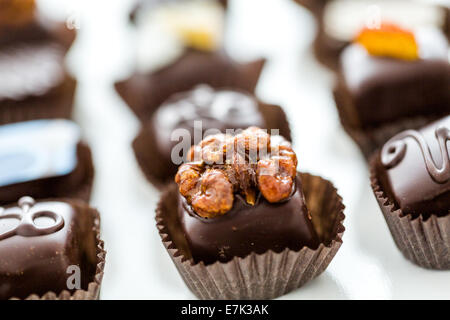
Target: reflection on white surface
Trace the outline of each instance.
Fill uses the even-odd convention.
[[[269,59],[257,91],[261,98],[284,107],[290,117],[295,147],[299,160],[299,169],[321,175],[333,181],[344,199],[346,210],[344,244],[325,273],[304,287],[285,296],[280,299],[355,299],[450,298],[450,272],[425,271],[405,260],[395,246],[370,188],[366,164],[356,147],[341,129],[332,98],[331,92],[333,76],[314,60],[310,47],[315,31],[314,21],[308,12],[289,0],[238,0],[232,2],[229,31],[226,41],[228,47],[236,58],[249,59],[265,54]],[[102,229],[108,252],[102,295],[103,299],[187,299],[194,298],[182,281],[161,242],[154,223],[154,210],[160,194],[145,179],[137,166],[131,147],[131,142],[138,129],[138,121],[112,89],[114,79],[125,76],[131,69],[134,48],[132,31],[126,26],[127,12],[131,4],[129,0],[110,0],[107,5],[102,1],[76,0],[81,9],[80,36],[71,53],[71,68],[80,80],[77,102],[76,120],[80,123],[93,150],[96,172],[93,204],[102,212]],[[60,3],[56,0],[42,0]]]

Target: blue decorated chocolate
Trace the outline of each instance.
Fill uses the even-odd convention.
[[[80,141],[80,130],[76,124],[67,120],[37,120],[0,126],[0,204],[14,202],[25,194],[38,198],[63,197],[80,197],[87,200],[93,176],[93,170],[90,149]],[[83,189],[88,189],[83,194],[79,194]]]

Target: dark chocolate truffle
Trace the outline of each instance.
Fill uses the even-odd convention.
[[[2,79],[0,86],[0,124],[38,119],[67,118],[71,117],[76,82],[67,72],[64,66],[65,51],[61,46],[47,42],[36,44],[19,44],[3,48],[0,53],[0,72]]]
[[[419,48],[419,59],[411,61],[400,59],[375,56],[369,54],[365,48],[359,44],[353,44],[346,48],[341,57],[341,68],[335,92],[336,103],[343,122],[350,127],[366,129],[394,122],[400,119],[418,116],[427,116],[445,114],[450,112],[450,65],[448,61],[448,45],[444,36],[436,30],[430,29],[423,29],[415,33],[415,38]]]
[[[260,254],[269,250],[280,252],[287,248],[297,251],[306,246],[315,250],[319,243],[311,222],[301,189],[301,183],[298,178],[295,191],[289,199],[280,203],[270,203],[260,195],[254,205],[247,204],[243,196],[237,195],[231,210],[222,216],[211,219],[206,219],[197,215],[187,203],[184,197],[179,194],[179,216],[185,237],[195,262],[203,261],[206,265],[218,261],[225,262],[237,257],[244,257],[253,252]]]
[[[386,143],[377,159],[377,173],[383,190],[401,211],[405,215],[417,216],[422,215],[426,218],[431,214],[441,216],[450,214],[450,115],[427,126],[418,131],[412,130],[405,131],[394,137]]]
[[[290,140],[290,130],[283,110],[278,106],[265,104],[256,100],[252,95],[236,89],[220,89],[216,90],[206,85],[201,85],[190,91],[177,94],[172,97],[160,107],[149,122],[144,125],[141,131],[133,143],[133,147],[138,161],[149,180],[156,180],[162,183],[172,179],[176,172],[178,167],[186,158],[185,146],[188,150],[191,145],[195,143],[194,138],[199,142],[207,134],[222,132],[223,133],[228,129],[242,129],[252,126],[257,126],[270,129],[278,129],[280,134]]]
[[[67,120],[36,120],[32,121],[0,126],[0,204],[4,205],[15,201],[25,193],[38,199],[56,197],[80,198],[89,201],[94,172],[91,154],[89,147],[80,141],[80,131],[77,125]]]
[[[306,246],[313,249],[318,247],[319,241],[306,206],[300,178],[296,174],[297,158],[289,143],[280,136],[271,136],[259,128],[251,127],[233,136],[221,134],[210,136],[192,148],[188,159],[192,161],[181,165],[175,178],[179,188],[178,212],[181,226],[192,256],[195,262],[213,263],[217,261],[226,262],[236,257],[244,257],[253,252],[261,254],[269,250],[280,252],[287,248],[297,251]]]
[[[188,141],[188,149],[194,142],[194,135],[198,134],[199,141],[203,138],[203,134],[209,130],[216,130],[223,133],[227,129],[242,129],[252,126],[265,127],[266,123],[262,113],[259,111],[258,103],[254,97],[246,93],[240,91],[227,89],[215,91],[212,87],[204,85],[197,87],[191,91],[180,93],[175,95],[162,105],[156,112],[152,118],[150,125],[153,129],[158,148],[162,154],[170,155],[175,145],[182,141]],[[183,162],[179,162],[174,165],[179,165]],[[196,128],[195,122],[199,127]]]
[[[87,290],[90,282],[94,281],[97,263],[96,250],[96,235],[94,231],[95,216],[89,207],[78,202],[52,201],[34,203],[33,199],[29,197],[24,197],[19,200],[19,207],[0,208],[0,299],[25,298],[32,294],[42,295],[50,291],[59,294],[64,290],[72,292],[76,289]],[[70,278],[73,274],[74,278]]]
[[[136,73],[128,79],[122,82],[116,83],[116,89],[137,116],[144,122],[150,119],[154,111],[173,94],[190,90],[197,85],[202,84],[206,84],[215,88],[228,87],[242,90],[253,93],[260,75],[262,68],[264,64],[264,60],[259,60],[246,64],[241,64],[234,61],[226,54],[221,51],[211,52],[187,49],[182,56],[172,63],[162,68],[150,73]]]
[[[450,37],[450,9],[433,3],[425,3],[424,1],[408,0],[295,0],[311,10],[318,22],[318,30],[314,45],[315,53],[318,60],[325,65],[333,70],[337,71],[339,67],[339,58],[342,52],[352,41],[360,29],[366,25],[376,25],[380,20],[393,22],[410,28],[423,27],[433,27],[439,29]]]

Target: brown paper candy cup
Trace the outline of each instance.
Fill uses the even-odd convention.
[[[342,223],[345,217],[343,212],[344,208],[341,198],[334,187],[330,182],[319,177],[304,173],[300,173],[307,205],[311,213],[314,226],[321,240],[320,246],[314,250],[304,246],[299,252],[287,249],[279,253],[268,251],[262,254],[252,253],[244,258],[236,257],[227,263],[217,262],[206,266],[203,262],[195,264],[191,258],[177,215],[177,198],[178,190],[175,184],[169,185],[163,194],[156,211],[157,226],[164,245],[189,289],[200,299],[270,299],[278,297],[300,287],[322,273],[328,266],[342,244],[342,235],[345,229]]]
[[[422,214],[415,218],[408,214],[404,214],[401,209],[397,209],[392,200],[386,195],[381,186],[377,177],[376,168],[376,156],[374,155],[370,161],[370,173],[371,185],[382,212],[392,235],[397,246],[406,258],[423,268],[443,270],[450,270],[450,214],[440,217],[432,215],[426,220]]]
[[[87,290],[77,290],[72,293],[66,290],[59,293],[52,292],[48,292],[43,295],[32,294],[24,300],[99,300],[101,285],[103,277],[105,264],[106,252],[104,249],[104,243],[100,236],[100,214],[96,209],[89,208],[95,218],[93,230],[94,229],[96,240],[96,255],[97,259],[96,264],[96,272],[93,281],[89,283]],[[67,201],[73,204],[77,203],[70,200]],[[11,299],[18,300],[13,298]]]

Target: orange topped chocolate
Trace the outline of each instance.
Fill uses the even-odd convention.
[[[26,24],[33,20],[35,15],[36,5],[35,0],[0,0],[0,26],[18,26]]]
[[[402,28],[395,24],[383,22],[379,28],[365,28],[360,31],[355,40],[358,43],[365,47],[370,54],[375,56],[395,58],[409,61],[419,59],[419,53],[418,46],[413,32]]]

